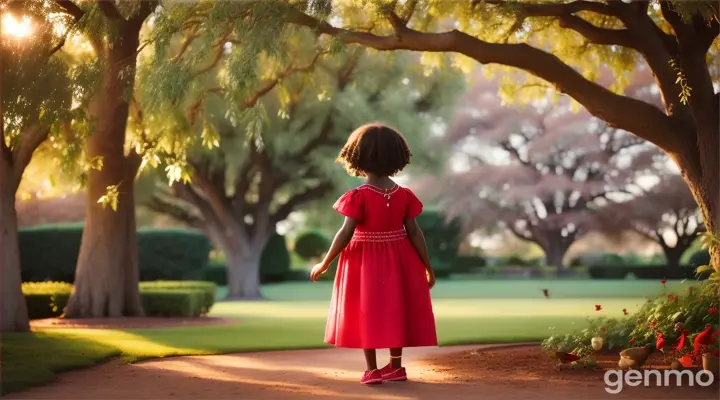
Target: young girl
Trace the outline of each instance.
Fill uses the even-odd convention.
[[[323,261],[313,267],[311,274],[312,281],[326,271],[335,257],[340,256],[326,329],[325,342],[339,347],[364,349],[367,368],[361,380],[362,384],[378,384],[384,381],[406,381],[408,376],[401,363],[402,347],[437,346],[435,323],[430,294],[435,278],[428,256],[424,237],[415,219],[421,213],[423,206],[411,190],[399,186],[389,178],[409,164],[411,153],[402,134],[382,124],[375,123],[362,126],[352,133],[337,159],[351,175],[366,177],[368,182],[342,195],[332,207],[346,218]],[[377,348],[390,348],[390,363],[378,370],[376,355]]]

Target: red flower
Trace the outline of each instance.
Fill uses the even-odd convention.
[[[624,315],[628,315],[629,314],[627,310],[625,308],[621,311],[623,311]]]
[[[602,306],[597,304],[595,306],[595,311],[600,311],[602,310]]]
[[[649,325],[649,326],[651,329],[655,329],[657,325],[656,322],[657,321],[651,321]]]
[[[667,281],[668,280],[665,279],[661,280],[662,285],[666,285]]]
[[[629,340],[629,344],[634,344],[635,342],[635,340],[636,339],[632,338]]]
[[[718,308],[714,306],[713,306],[708,309],[708,314],[714,314],[718,312]]]

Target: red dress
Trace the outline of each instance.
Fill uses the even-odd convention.
[[[436,329],[429,288],[426,278],[424,265],[404,230],[404,219],[417,217],[424,207],[411,190],[397,186],[386,193],[382,190],[367,184],[347,192],[338,199],[333,208],[340,213],[357,221],[352,240],[340,255],[325,334],[325,342],[338,347],[372,349],[429,346],[437,346]]]

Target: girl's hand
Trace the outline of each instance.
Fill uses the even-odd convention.
[[[322,264],[324,263],[317,263],[312,269],[310,275],[311,280],[316,281],[319,277],[319,276],[327,271],[328,267],[329,266]]]
[[[435,276],[433,271],[431,270],[426,270],[426,276],[428,283],[430,289],[432,289],[434,286],[436,282]]]

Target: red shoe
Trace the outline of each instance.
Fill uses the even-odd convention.
[[[383,381],[407,381],[406,369],[403,367],[393,370],[392,365],[388,364],[380,370],[382,377]]]
[[[380,371],[376,369],[371,371],[366,371],[361,379],[361,384],[369,385],[382,384],[383,382],[383,377]]]

